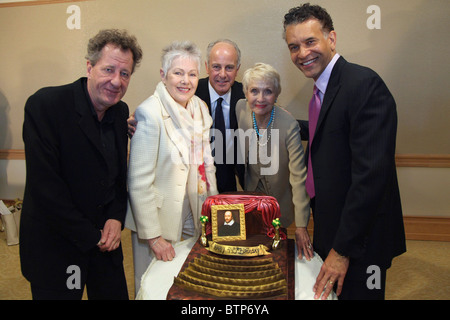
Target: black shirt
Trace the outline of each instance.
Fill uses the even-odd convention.
[[[116,139],[114,129],[114,106],[107,109],[103,118],[100,122],[98,117],[87,89],[87,80],[85,80],[84,85],[85,94],[93,116],[99,134],[101,145],[103,148],[103,154],[106,159],[109,174],[108,177],[100,182],[105,190],[104,204],[106,205],[115,198],[115,186],[119,171],[119,157],[116,143]]]

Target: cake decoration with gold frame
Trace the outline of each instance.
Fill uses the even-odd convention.
[[[294,264],[292,260],[294,248],[293,240],[287,238],[285,232],[280,223],[280,208],[275,198],[263,194],[251,192],[235,192],[208,197],[203,204],[200,220],[202,227],[202,234],[189,253],[167,296],[169,300],[190,299],[272,299],[281,300],[294,298]],[[222,234],[219,227],[232,216],[234,220],[233,227],[227,230],[232,234]],[[229,217],[225,219],[225,212]]]
[[[272,222],[277,218],[281,218],[280,208],[278,202],[274,197],[254,192],[235,192],[231,194],[225,193],[209,197],[205,201],[202,206],[202,211],[201,215],[206,217],[207,221],[205,223],[205,234],[208,236],[213,234],[212,223],[207,223],[212,221],[211,216],[213,207],[217,205],[243,205],[246,222],[246,234],[265,234],[272,239],[276,233],[276,229]],[[281,240],[286,239],[286,234],[280,230],[280,236]],[[256,216],[259,218],[250,221],[248,220]],[[258,211],[257,215],[251,214]]]
[[[244,204],[240,203],[241,204],[215,205],[211,206],[211,217],[212,239],[214,242],[219,241],[227,241],[246,240],[246,230],[245,215]],[[233,225],[229,228],[226,224],[227,220],[227,216],[230,217],[231,215],[231,221],[233,221]],[[227,231],[226,229],[231,229],[231,231]]]

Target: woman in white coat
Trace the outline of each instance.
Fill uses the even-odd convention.
[[[157,86],[155,92],[136,109],[135,118],[138,122],[136,130],[131,140],[128,179],[130,207],[125,226],[132,230],[132,241],[135,272],[135,287],[138,292],[141,277],[154,257],[160,260],[169,261],[176,255],[172,244],[185,238],[199,235],[201,228],[199,219],[202,205],[207,196],[217,194],[214,163],[209,142],[209,131],[212,123],[212,119],[204,102],[194,95],[198,84],[201,55],[197,47],[189,42],[174,42],[163,50],[161,74],[161,81]]]

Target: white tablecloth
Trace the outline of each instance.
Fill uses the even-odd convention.
[[[137,300],[165,300],[168,292],[173,284],[173,279],[177,276],[194,244],[198,238],[194,237],[190,239],[180,242],[174,246],[176,254],[175,258],[171,262],[166,262],[154,259],[142,277],[141,282],[141,287],[136,297]],[[315,254],[314,258],[308,261],[304,258],[301,260],[295,257],[295,300],[314,300],[313,286],[320,269],[323,262],[319,256]],[[327,299],[332,300],[338,299],[333,291]]]

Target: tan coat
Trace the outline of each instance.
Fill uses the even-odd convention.
[[[307,170],[305,164],[303,147],[301,142],[300,129],[297,121],[286,111],[275,105],[275,115],[271,137],[266,147],[258,147],[262,154],[266,154],[266,148],[271,163],[263,159],[266,164],[256,163],[249,152],[252,145],[257,146],[255,132],[250,136],[250,130],[254,132],[253,127],[252,114],[246,100],[242,99],[236,104],[236,113],[239,127],[247,137],[246,139],[239,138],[239,149],[245,156],[245,191],[262,191],[258,186],[263,186],[266,194],[275,197],[279,203],[281,211],[281,222],[284,227],[289,227],[294,220],[297,227],[307,227],[310,213],[309,198],[306,192],[305,183]],[[267,172],[261,172],[262,168],[266,168]]]

